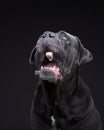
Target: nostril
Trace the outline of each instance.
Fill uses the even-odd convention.
[[[44,33],[42,37],[45,38],[46,36],[46,32],[45,35]]]
[[[51,38],[55,36],[55,33],[53,33],[48,31],[44,33],[43,33],[41,37],[43,38],[47,38],[45,37],[50,38]]]
[[[51,38],[55,36],[54,33],[49,33],[49,37]]]

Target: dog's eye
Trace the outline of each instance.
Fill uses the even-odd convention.
[[[66,40],[67,40],[67,38],[65,36],[61,39]]]
[[[62,39],[66,42],[64,43],[70,44],[70,42],[64,35]]]

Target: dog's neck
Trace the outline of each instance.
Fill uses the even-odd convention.
[[[63,95],[63,94],[67,94],[68,92],[68,97],[69,99],[71,95],[72,96],[77,90],[78,82],[78,71],[80,70],[77,70],[73,75],[68,77],[68,75],[64,80],[60,82],[59,81],[57,85],[49,82],[47,81],[42,81],[42,85],[44,94],[46,98],[48,111],[49,111],[49,115],[53,115],[52,114],[54,110],[54,107],[56,102],[60,102]]]
[[[69,76],[66,77],[63,82],[59,83],[58,87],[57,88],[57,97],[59,102],[62,101],[63,96],[65,95],[66,98],[70,99],[70,97],[71,97],[75,94],[76,94],[78,86],[78,79],[79,73],[79,69],[77,69],[74,73],[73,75]]]

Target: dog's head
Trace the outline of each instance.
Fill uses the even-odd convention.
[[[35,75],[38,75],[41,80],[46,80],[50,82],[57,83],[57,81],[62,81],[67,76],[69,76],[73,74],[79,66],[80,65],[91,61],[93,57],[92,56],[92,55],[81,43],[78,37],[72,35],[64,31],[60,31],[57,33],[46,31],[40,36],[35,47],[33,49],[30,55],[29,63],[31,64],[35,64],[37,70],[35,71]]]

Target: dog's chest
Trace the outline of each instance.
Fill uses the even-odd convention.
[[[57,111],[58,105],[57,101],[55,101],[55,104],[53,108],[53,112],[50,118],[51,118],[51,122],[52,126],[55,126],[56,124],[56,112],[58,115]]]
[[[56,121],[53,115],[52,114],[51,119],[52,123],[51,121],[52,126],[55,126],[56,122]]]

